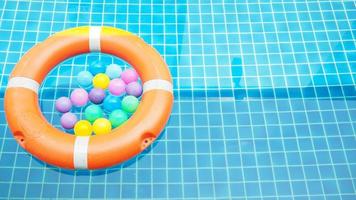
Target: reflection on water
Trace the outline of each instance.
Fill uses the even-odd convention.
[[[179,57],[179,64],[178,77],[180,88],[197,90],[202,89],[234,90],[239,88],[251,90],[258,89],[267,89],[284,90],[288,88],[311,91],[316,87],[322,87],[326,90],[334,90],[340,88],[355,91],[352,87],[355,83],[355,74],[356,69],[351,66],[355,64],[355,46],[353,42],[352,31],[356,24],[349,23],[350,12],[346,12],[350,5],[342,2],[333,2],[332,6],[338,9],[331,10],[329,2],[321,2],[317,5],[304,2],[288,3],[283,5],[271,3],[258,4],[254,3],[246,4],[226,5],[217,3],[208,10],[202,9],[202,6],[193,6],[188,11],[182,46]],[[305,93],[318,93],[318,91]]]

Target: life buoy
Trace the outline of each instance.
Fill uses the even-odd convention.
[[[25,149],[40,160],[59,167],[71,169],[95,169],[109,167],[127,160],[140,153],[155,140],[163,129],[169,118],[173,103],[172,81],[170,73],[163,59],[155,50],[138,37],[126,31],[110,27],[78,27],[54,34],[43,42],[35,46],[26,53],[18,63],[11,74],[5,94],[5,109],[7,121],[17,142]],[[46,75],[58,64],[64,60],[73,56],[90,52],[101,52],[117,56],[132,65],[138,73],[143,83],[143,93],[141,101],[136,111],[128,121],[121,126],[115,129],[109,134],[84,137],[67,134],[49,124],[41,112],[38,103],[38,93],[39,87]]]

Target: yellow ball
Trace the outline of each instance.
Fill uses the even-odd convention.
[[[100,135],[110,133],[112,129],[112,128],[111,124],[109,120],[105,118],[100,118],[96,120],[95,120],[93,124],[93,130],[96,135]]]
[[[74,127],[74,132],[76,136],[90,136],[92,133],[92,126],[90,122],[86,120],[81,120],[77,122]]]
[[[100,74],[95,75],[93,79],[93,84],[95,88],[98,88],[105,89],[109,86],[110,80],[110,79],[107,75],[103,73],[98,73]]]

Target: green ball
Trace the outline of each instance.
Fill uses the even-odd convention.
[[[128,118],[128,117],[127,113],[122,110],[115,110],[110,114],[109,118],[109,122],[110,121],[114,129],[115,128],[119,126],[125,122]]]
[[[121,106],[123,110],[129,113],[131,113],[135,112],[139,104],[139,100],[134,96],[129,95],[124,97],[121,103]]]
[[[88,106],[85,110],[85,113],[84,114],[86,119],[91,122],[91,123],[95,121],[96,119],[104,117],[103,116],[103,112],[100,106],[96,105],[92,105]]]

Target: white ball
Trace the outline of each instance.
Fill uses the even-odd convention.
[[[111,64],[107,66],[106,70],[105,74],[106,72],[106,75],[108,75],[110,79],[119,78],[122,72],[122,70],[120,66],[116,64]]]

